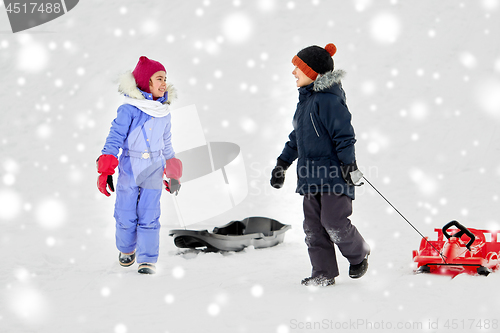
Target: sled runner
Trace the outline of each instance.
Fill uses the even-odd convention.
[[[249,217],[239,221],[233,221],[220,227],[215,227],[212,232],[205,230],[193,230],[175,229],[169,231],[169,235],[174,237],[174,242],[177,247],[182,248],[200,248],[205,247],[207,251],[239,251],[247,247],[252,245],[256,248],[262,248],[271,247],[283,242],[285,232],[291,228],[291,225],[283,224],[273,219],[262,217]]]
[[[436,241],[428,240],[428,236],[421,240],[419,251],[413,250],[413,260],[418,263],[418,273],[432,273],[455,276],[461,273],[477,274],[486,276],[500,267],[500,244],[498,237],[500,230],[486,230],[467,228],[456,221],[451,221],[445,225],[442,229],[434,229],[439,234]],[[453,225],[457,228],[450,229]]]

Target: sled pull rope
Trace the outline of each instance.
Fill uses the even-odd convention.
[[[364,175],[363,177],[370,186],[388,203],[405,221],[426,241],[440,256],[443,259],[444,263],[447,263],[445,258],[441,252],[434,246],[430,243],[426,237],[411,223],[397,208],[378,190],[377,189]]]

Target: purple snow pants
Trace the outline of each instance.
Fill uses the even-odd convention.
[[[137,263],[157,263],[159,253],[160,211],[160,200],[162,192],[162,180],[163,166],[161,162],[155,163],[151,167],[146,169],[136,178],[132,170],[131,157],[124,157],[120,159],[119,170],[119,175],[116,188],[116,199],[114,215],[116,222],[116,245],[119,251],[126,253],[130,253],[136,250]]]
[[[303,226],[306,237],[305,238],[312,267],[312,278],[321,275],[331,278],[335,277],[339,275],[334,244],[336,244],[342,254],[351,264],[355,265],[360,263],[370,251],[369,245],[365,241],[354,225],[351,224],[349,217],[352,213],[352,199],[344,195],[337,195],[333,193],[304,194],[303,208],[304,214],[304,221]]]

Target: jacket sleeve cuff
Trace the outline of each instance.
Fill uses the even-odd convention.
[[[278,157],[276,166],[284,168],[285,170],[288,169],[291,164],[291,163],[288,162],[283,160],[280,155],[280,157]]]

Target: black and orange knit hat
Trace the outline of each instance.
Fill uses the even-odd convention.
[[[316,80],[318,74],[323,74],[330,71],[334,70],[334,63],[332,57],[336,53],[337,49],[333,43],[329,43],[323,48],[315,45],[305,48],[298,52],[298,54],[293,57],[292,62],[297,67],[308,77],[313,80]]]

